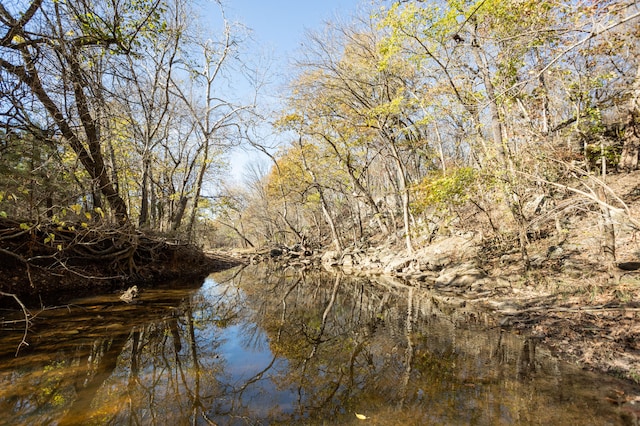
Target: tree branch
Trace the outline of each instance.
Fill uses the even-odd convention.
[[[30,314],[26,307],[16,295],[12,293],[8,293],[0,291],[0,296],[12,297],[20,306],[24,316],[25,326],[23,335],[21,341],[18,346],[16,350],[15,356],[17,356],[22,346],[29,346],[26,340],[30,323],[29,318]]]

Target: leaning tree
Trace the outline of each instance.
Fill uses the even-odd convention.
[[[107,92],[104,84],[107,73],[117,73],[117,67],[112,63],[134,53],[139,35],[157,28],[163,9],[161,0],[150,0],[131,2],[122,0],[106,1],[71,0],[62,2],[50,0],[34,0],[23,8],[21,4],[0,4],[0,79],[3,83],[3,100],[0,105],[5,127],[9,129],[20,128],[43,134],[56,133],[47,140],[60,145],[60,150],[71,149],[92,181],[95,190],[93,200],[94,206],[100,206],[103,195],[119,223],[128,222],[128,208],[109,172],[105,156],[104,129]]]

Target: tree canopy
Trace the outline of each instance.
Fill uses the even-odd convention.
[[[638,37],[640,10],[636,2],[614,1],[582,2],[480,1],[380,2],[370,14],[348,23],[329,23],[323,31],[309,32],[287,89],[285,104],[275,122],[290,144],[273,155],[273,169],[255,182],[269,190],[248,195],[247,206],[258,202],[269,206],[270,224],[282,230],[290,244],[303,234],[322,245],[334,241],[337,247],[381,236],[404,242],[405,248],[411,252],[415,240],[460,228],[516,240],[526,263],[529,241],[540,221],[529,207],[541,195],[559,201],[578,186],[586,184],[593,195],[605,187],[608,173],[637,169],[637,133]],[[620,208],[612,198],[590,195],[590,199],[605,218],[607,207]],[[591,176],[589,183],[576,182],[574,176]],[[318,204],[309,203],[310,192],[316,193]],[[245,214],[242,219],[247,224],[253,219]],[[249,239],[261,241],[257,234]]]
[[[246,76],[248,60],[242,57],[243,29],[227,19],[223,8],[217,3],[221,25],[214,34],[198,32],[193,5],[183,0],[105,1],[70,0],[65,2],[38,0],[0,5],[0,171],[0,215],[37,221],[128,224],[209,244],[251,245],[309,243],[340,248],[374,238],[397,240],[410,252],[425,235],[465,228],[517,240],[525,261],[533,224],[527,205],[542,194],[557,199],[580,184],[574,177],[588,177],[594,206],[618,208],[614,199],[600,192],[609,173],[634,171],[638,166],[639,145],[638,130],[638,38],[640,11],[635,1],[557,2],[541,1],[382,1],[350,23],[332,23],[306,37],[305,50],[297,56],[277,111],[257,111],[255,97],[244,101],[229,95],[228,85]],[[269,157],[269,167],[251,175],[244,188],[225,181],[228,149],[246,140]],[[269,125],[279,140],[279,149],[263,145],[255,136]]]
[[[0,6],[0,63],[2,99],[0,106],[3,151],[0,160],[9,173],[3,175],[2,210],[4,215],[18,216],[34,221],[54,218],[60,220],[75,210],[68,207],[79,205],[78,214],[125,224],[137,221],[140,226],[162,231],[180,232],[188,239],[192,239],[205,184],[220,169],[225,151],[240,140],[241,112],[250,109],[252,104],[239,104],[224,92],[228,80],[223,71],[234,64],[242,32],[227,21],[221,8],[222,25],[216,34],[201,34],[191,18],[196,14],[189,4],[181,0],[121,1],[57,1],[35,0]],[[19,177],[12,161],[23,164]],[[207,95],[200,95],[203,86]]]

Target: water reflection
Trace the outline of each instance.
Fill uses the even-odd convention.
[[[373,284],[365,279],[296,270],[275,271],[258,265],[211,275],[199,289],[160,289],[144,292],[136,305],[121,304],[116,295],[83,300],[72,306],[43,312],[37,317],[30,338],[31,347],[17,358],[12,357],[21,333],[5,330],[0,336],[0,410],[7,414],[1,421],[10,424],[234,424],[417,424],[622,424],[617,408],[605,401],[608,392],[629,391],[623,383],[577,371],[554,360],[531,339],[523,339],[490,327],[484,315],[448,309],[428,292],[398,285]],[[355,412],[368,416],[366,423],[356,418]]]

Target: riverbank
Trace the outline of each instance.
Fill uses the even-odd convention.
[[[266,250],[246,256],[246,260],[255,262],[267,259],[277,259],[293,267],[322,266],[327,269],[357,275],[362,275],[387,282],[391,281],[437,292],[441,301],[459,309],[474,309],[491,312],[497,326],[531,336],[551,349],[556,356],[586,369],[603,372],[640,384],[640,275],[633,230],[621,228],[617,234],[616,254],[620,261],[613,270],[607,267],[601,254],[598,229],[576,222],[584,231],[580,233],[566,233],[559,238],[554,232],[532,241],[528,248],[530,267],[525,270],[520,253],[515,244],[485,238],[479,233],[468,232],[428,241],[415,240],[415,250],[410,254],[404,249],[401,237],[395,242],[387,241],[378,245],[351,246],[340,253],[329,250],[310,256],[299,250]],[[620,395],[620,402],[628,402]]]
[[[601,206],[577,193],[568,193],[557,199],[547,199],[543,196],[533,197],[535,203],[525,206],[530,218],[527,251],[529,267],[525,268],[514,224],[502,223],[503,233],[449,229],[437,234],[414,238],[414,251],[408,254],[401,233],[388,237],[374,236],[339,253],[328,249],[314,258],[294,250],[294,254],[265,251],[253,257],[254,261],[276,255],[294,266],[320,264],[329,269],[340,269],[346,273],[367,275],[436,291],[445,301],[464,309],[480,309],[492,312],[497,326],[533,336],[550,348],[558,357],[587,369],[602,371],[640,384],[640,247],[636,235],[638,230],[635,218],[640,217],[640,172],[618,174],[609,180],[608,189],[623,208],[609,210],[610,217],[605,222]],[[608,221],[614,228],[616,264],[611,265],[604,253],[606,241],[604,227]]]
[[[124,290],[133,285],[149,288],[175,279],[205,278],[209,273],[241,264],[241,260],[216,253],[205,253],[195,246],[145,234],[139,231],[119,228],[101,227],[86,228],[78,225],[33,224],[23,221],[0,218],[0,277],[0,297],[5,299],[4,308],[19,308],[17,300],[28,307],[37,308],[66,303],[77,297]]]
[[[640,274],[622,269],[635,266],[626,262],[619,265],[612,277],[587,245],[574,246],[569,242],[560,247],[552,248],[541,242],[530,248],[532,264],[528,271],[524,271],[515,251],[500,254],[478,235],[469,234],[443,238],[410,254],[393,246],[348,249],[339,256],[335,252],[327,251],[322,257],[322,264],[328,268],[339,268],[346,273],[376,276],[386,280],[392,279],[419,288],[434,290],[442,296],[442,300],[461,309],[481,309],[493,312],[497,326],[530,335],[549,347],[558,357],[588,369],[600,371],[640,383]]]

